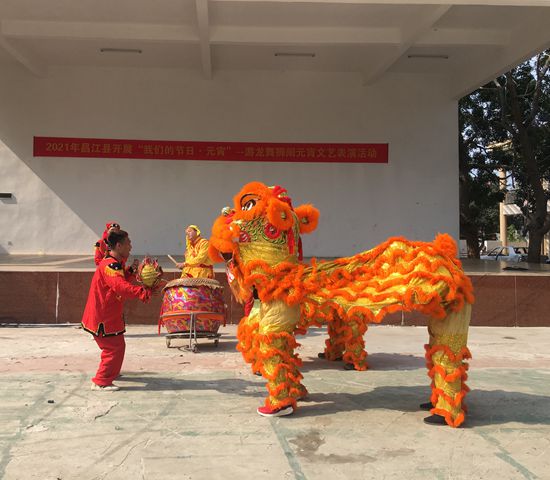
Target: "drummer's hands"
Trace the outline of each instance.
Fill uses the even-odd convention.
[[[185,265],[185,263],[176,263],[176,268],[181,269],[183,269]]]

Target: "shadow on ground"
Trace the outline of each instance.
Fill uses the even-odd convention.
[[[382,353],[375,353],[368,355],[367,360],[369,370],[378,371],[405,370],[414,370],[425,367],[426,362],[424,357],[410,355]],[[328,361],[323,359],[311,358],[303,358],[303,364],[299,371],[306,372],[317,370],[344,370],[344,362],[340,361]]]
[[[199,338],[197,345],[198,350],[199,351],[195,353],[211,353],[219,351],[220,352],[232,352],[236,350],[237,341],[231,340],[222,340],[221,338],[217,347],[212,340]],[[172,339],[170,349],[178,349],[184,351],[189,351],[189,339],[181,338],[176,339]]]
[[[256,382],[237,378],[231,379],[196,380],[192,379],[185,379],[169,377],[160,377],[156,375],[149,376],[141,372],[137,374],[128,373],[117,379],[117,383],[126,391],[180,391],[184,390],[191,391],[214,390],[226,394],[234,394],[253,397],[262,397],[264,394],[263,386],[265,381],[259,377]],[[124,382],[139,383],[143,385],[124,385]]]
[[[528,424],[550,425],[550,397],[539,395],[499,390],[476,390],[467,395],[466,402],[468,409],[466,428],[502,424],[513,422]],[[418,405],[429,400],[430,391],[426,386],[384,386],[375,388],[367,392],[358,394],[338,393],[313,393],[308,398],[309,402],[315,402],[315,404],[304,403],[304,407],[299,410],[299,416],[317,416],[331,414],[343,411],[364,410],[378,408],[408,412],[419,411]]]
[[[348,393],[310,393],[306,401],[300,403],[300,408],[295,415],[303,417],[330,415],[348,411],[361,411],[371,409],[383,409],[410,412],[418,411],[418,405],[429,399],[429,388],[425,386],[381,386],[365,392],[356,394]],[[467,396],[467,403],[469,411],[465,428],[502,424],[513,422],[532,424],[550,425],[550,397],[541,395],[499,390],[474,390]],[[261,398],[265,397],[264,380],[260,378],[256,381],[239,379],[197,380],[130,374],[121,379],[144,384],[123,386],[125,391],[165,391],[169,390],[178,391],[186,390],[190,391],[213,390],[226,394],[234,394],[250,397]]]

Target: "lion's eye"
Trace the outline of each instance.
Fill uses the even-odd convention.
[[[242,207],[242,210],[247,211],[252,209],[256,204],[256,200],[250,199],[252,200],[248,200]]]

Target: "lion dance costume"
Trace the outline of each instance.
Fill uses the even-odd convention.
[[[260,301],[249,315],[242,320],[238,329],[238,347],[246,361],[266,378],[268,394],[264,407],[258,409],[259,414],[293,413],[297,402],[307,394],[299,369],[301,362],[294,350],[297,346],[295,333],[304,333],[309,326],[328,325],[329,338],[326,343],[325,355],[327,359],[342,358],[359,370],[367,369],[364,335],[370,322],[379,323],[388,312],[416,310],[429,316],[429,344],[425,346],[428,372],[432,380],[431,413],[443,417],[449,426],[458,427],[465,419],[464,397],[468,391],[466,384],[469,353],[467,339],[473,293],[472,285],[456,258],[456,245],[449,235],[441,234],[431,243],[410,241],[403,238],[392,238],[372,249],[350,257],[307,265],[301,262],[301,234],[312,232],[317,227],[319,212],[312,205],[304,205],[294,208],[286,190],[280,187],[268,187],[258,181],[244,186],[234,198],[234,208],[224,208],[214,223],[210,240],[210,256],[215,261],[229,260],[234,280],[230,283],[234,294],[242,301],[249,299],[252,289],[256,289]]]

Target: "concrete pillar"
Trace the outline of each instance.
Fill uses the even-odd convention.
[[[505,204],[503,200],[499,205],[499,210],[500,238],[502,246],[507,246],[507,225],[506,216],[504,210],[504,206]],[[505,170],[501,169],[499,171],[499,179],[500,189],[505,193],[507,189],[506,186],[506,174]]]

